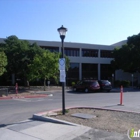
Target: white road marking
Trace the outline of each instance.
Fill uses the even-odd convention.
[[[23,99],[19,98],[17,99],[12,99],[14,100],[26,102],[39,102],[45,100],[43,99],[38,98],[40,99],[29,99],[25,98],[27,99],[23,98],[25,99],[21,98]]]

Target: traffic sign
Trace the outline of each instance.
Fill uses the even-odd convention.
[[[60,82],[65,82],[66,76],[65,70],[60,70]]]
[[[59,70],[65,70],[65,58],[61,58],[60,60],[59,58]]]

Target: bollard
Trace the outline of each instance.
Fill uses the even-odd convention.
[[[121,86],[120,93],[120,104],[117,105],[123,105],[123,86]]]
[[[16,94],[18,94],[18,84],[17,82],[15,87],[16,91]]]

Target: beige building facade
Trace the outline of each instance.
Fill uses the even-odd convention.
[[[112,45],[104,45],[94,44],[78,43],[68,42],[64,42],[64,53],[69,57],[70,61],[70,68],[66,73],[66,78],[69,83],[70,83],[73,81],[77,81],[83,79],[96,79],[100,80],[100,79],[117,80],[128,80],[130,81],[138,79],[139,82],[139,74],[137,73],[133,74],[133,78],[131,73],[125,73],[121,70],[118,70],[114,72],[112,71],[110,66],[111,60],[113,60],[112,52],[115,47],[120,46],[121,46],[126,43],[126,40],[123,41],[119,42]],[[29,41],[31,44],[36,42],[40,47],[50,50],[52,52],[61,52],[61,42],[51,41],[30,40],[29,40],[26,41]],[[4,38],[0,38],[0,42],[2,43],[4,42]]]

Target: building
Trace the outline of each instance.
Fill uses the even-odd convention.
[[[66,73],[66,81],[70,83],[74,81],[77,81],[83,79],[107,79],[112,81],[113,79],[118,80],[127,80],[131,81],[132,79],[131,74],[129,73],[124,73],[123,71],[119,70],[115,71],[115,72],[111,70],[111,66],[110,63],[112,59],[113,61],[112,50],[117,46],[121,46],[126,43],[126,40],[110,45],[102,45],[92,44],[80,43],[64,42],[64,53],[69,57],[70,61],[70,67],[68,71]],[[52,52],[61,52],[61,42],[49,41],[27,40],[31,43],[31,44],[35,42],[42,48],[50,50]],[[133,75],[134,81],[136,77],[137,78],[138,75],[136,74]],[[2,38],[1,37],[0,42],[3,42],[4,39]]]

